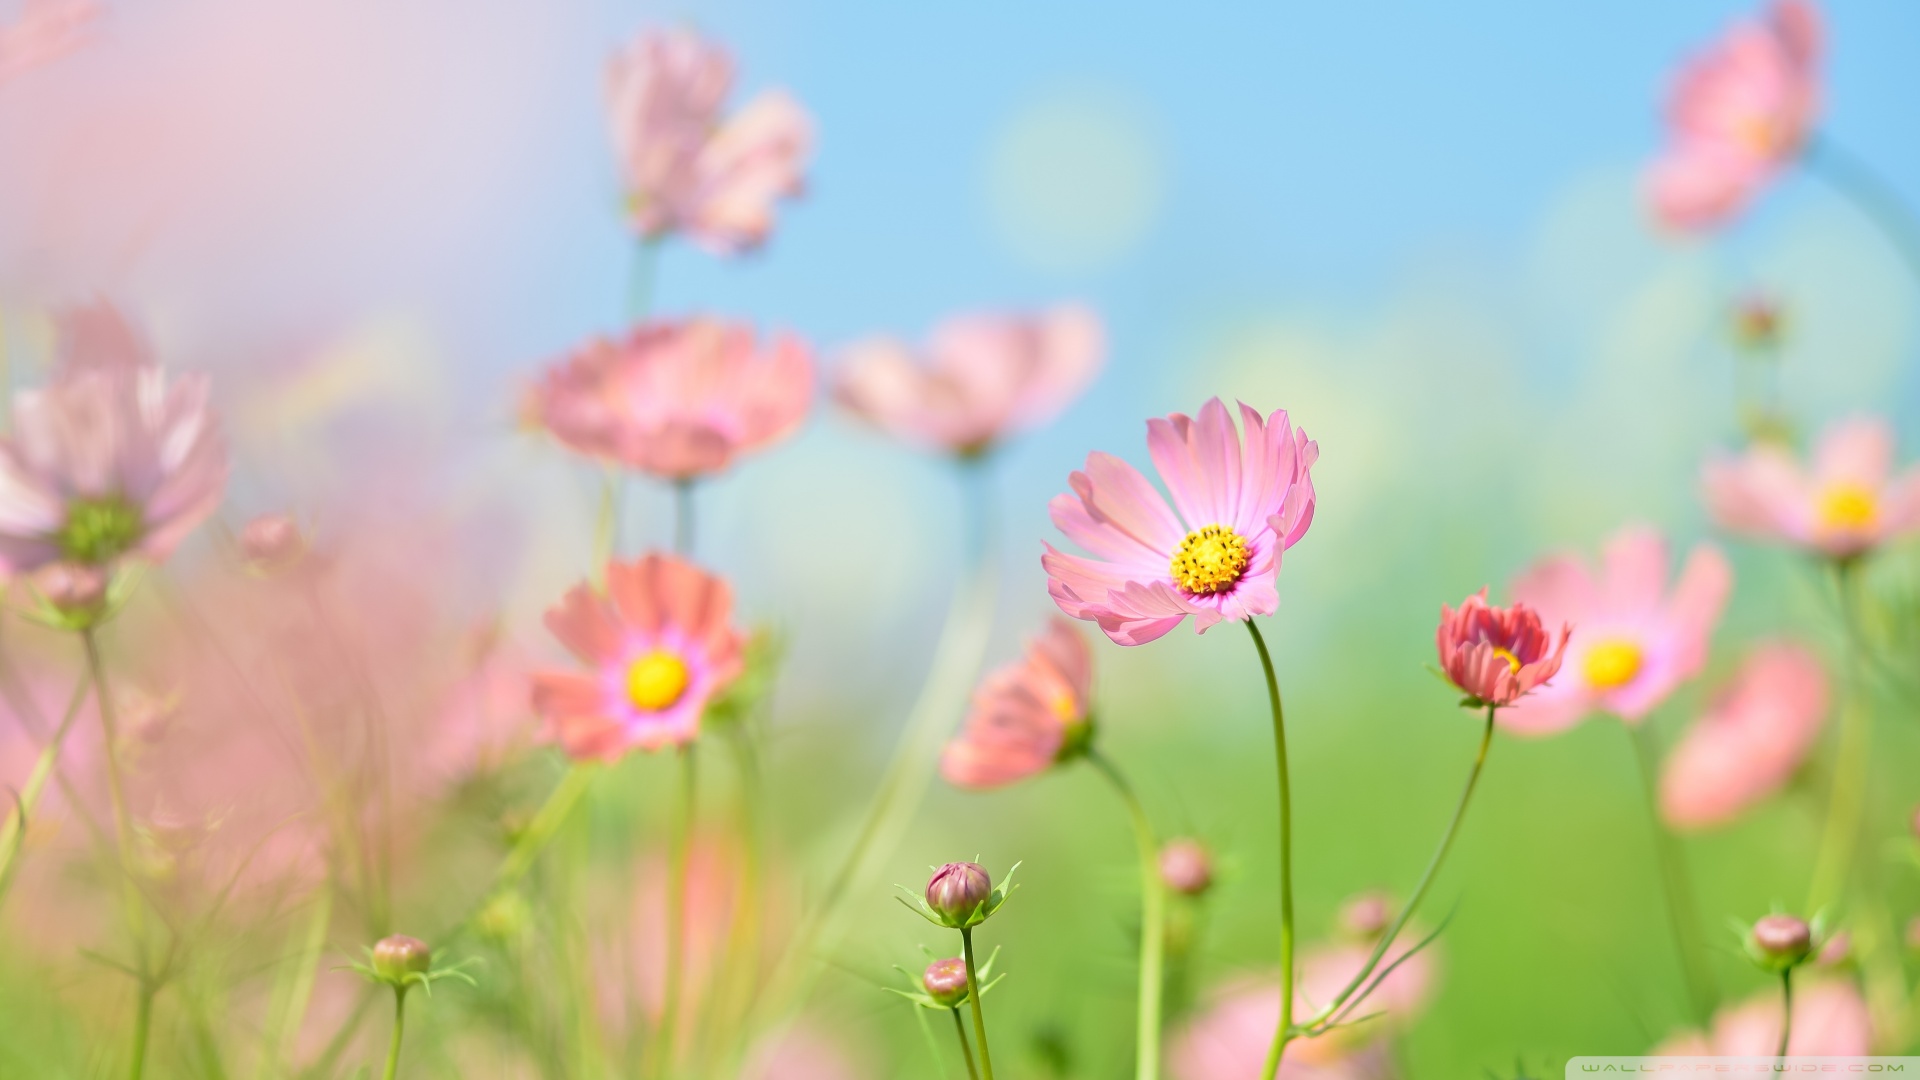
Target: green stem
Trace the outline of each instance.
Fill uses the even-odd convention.
[[[595,763],[573,763],[525,829],[519,836],[495,875],[494,882],[481,902],[454,928],[436,939],[440,949],[464,937],[491,903],[512,888],[524,877],[589,789],[598,767]]]
[[[695,522],[694,485],[690,479],[683,479],[675,482],[673,487],[675,511],[674,528],[674,553],[683,557],[691,557],[693,551]]]
[[[1137,795],[1114,764],[1096,750],[1089,749],[1086,754],[1087,761],[1109,781],[1127,810],[1135,835],[1138,851],[1142,896],[1141,952],[1138,975],[1136,1049],[1136,1080],[1155,1080],[1159,1075],[1164,956],[1166,927],[1164,882],[1160,878],[1158,844],[1150,821]]]
[[[1698,918],[1698,910],[1684,862],[1673,837],[1661,819],[1658,803],[1655,756],[1650,734],[1644,725],[1623,725],[1630,737],[1639,771],[1672,931],[1694,1019],[1704,1029],[1710,1022],[1717,995],[1710,967],[1706,960]]]
[[[1322,1009],[1298,1028],[1300,1033],[1317,1034],[1316,1027],[1325,1024],[1366,982],[1381,961],[1424,898],[1443,864],[1458,833],[1488,756],[1494,731],[1497,706],[1489,705],[1476,755],[1454,812],[1440,842],[1409,899],[1385,934],[1380,939],[1362,970]]]
[[[1840,716],[1840,731],[1825,825],[1813,875],[1807,910],[1818,911],[1838,901],[1853,863],[1861,829],[1871,752],[1871,713],[1861,661],[1868,649],[1860,628],[1855,595],[1856,577],[1853,560],[1842,560],[1833,565],[1848,653],[1853,661]]]
[[[96,637],[92,627],[80,633],[101,719],[110,797],[114,817],[123,908],[137,957],[138,997],[129,1072],[130,1080],[138,1080],[143,1075],[155,987],[149,969],[144,904],[133,878],[133,831],[125,795],[118,750],[116,717]]]
[[[143,977],[140,983],[138,994],[129,1073],[130,1080],[140,1080],[144,1073],[144,1066],[151,1027],[154,993],[151,983]]]
[[[684,978],[685,895],[692,833],[697,801],[697,768],[693,743],[681,747],[679,752],[682,768],[682,806],[670,861],[666,900],[665,993],[658,1039],[660,1047],[658,1076],[671,1075],[676,1061],[676,1045]]]
[[[967,1069],[970,1080],[979,1080],[979,1074],[974,1061],[964,1022],[961,1017],[960,1012],[957,1006],[950,1010],[954,1022],[957,1037]]]
[[[1282,701],[1271,656],[1256,623],[1250,618],[1245,621],[1257,650],[1266,682],[1274,737],[1276,773],[1278,783],[1280,952],[1280,1014],[1274,1037],[1262,1073],[1263,1080],[1275,1080],[1288,1043],[1293,1033],[1294,962],[1295,944],[1291,856],[1291,808],[1290,783]]]
[[[1822,136],[1809,141],[1803,156],[1806,167],[1850,201],[1871,220],[1914,274],[1920,278],[1920,225],[1889,184],[1859,158],[1840,147],[1829,138]]]
[[[17,856],[23,845],[25,832],[45,785],[54,772],[64,740],[77,717],[91,684],[91,676],[84,676],[77,681],[62,719],[57,729],[38,757],[25,785],[18,794],[16,804],[0,832],[0,898],[4,896],[16,865]]]
[[[1787,968],[1781,972],[1783,1005],[1782,1026],[1776,1057],[1784,1059],[1788,1053],[1792,1023],[1792,968]]]
[[[975,1036],[979,1045],[979,1059],[984,1080],[993,1080],[993,1071],[984,1021],[979,982],[977,974],[971,928],[962,928],[963,950]]]
[[[383,1080],[395,1080],[397,1073],[403,1039],[405,1011],[404,1012],[405,988],[401,987],[395,989],[395,1017],[383,1076]]]

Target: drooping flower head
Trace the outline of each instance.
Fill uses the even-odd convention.
[[[1458,610],[1443,605],[1435,639],[1441,668],[1448,680],[1479,705],[1511,706],[1515,701],[1551,681],[1560,668],[1572,628],[1564,624],[1557,635],[1548,634],[1537,611],[1519,601],[1506,609],[1488,606],[1485,589],[1466,598]]]
[[[51,384],[16,395],[13,435],[0,441],[0,574],[21,575],[58,560],[86,566],[108,566],[125,557],[163,561],[190,530],[214,512],[224,491],[229,464],[208,398],[207,380],[197,375],[170,381],[158,366],[64,366]]]
[[[619,340],[595,339],[547,371],[532,394],[527,407],[556,438],[571,449],[666,479],[685,480],[721,471],[742,454],[759,450],[793,433],[805,415],[811,399],[813,375],[809,350],[798,339],[782,334],[761,346],[749,326],[704,319],[644,323]]]
[[[622,175],[632,227],[648,240],[679,232],[716,253],[731,254],[759,246],[771,230],[775,202],[801,193],[813,139],[812,122],[803,109],[784,91],[763,91],[730,116],[722,112],[735,79],[732,59],[723,47],[684,27],[643,32],[610,60],[604,84],[610,131]]]
[[[1090,733],[1091,655],[1085,640],[1069,621],[1054,617],[1017,660],[989,674],[975,691],[972,708],[959,735],[947,745],[940,764],[943,776],[956,786],[979,790],[1001,786],[1046,770],[1082,750]]]
[[[1698,673],[1706,658],[1709,640],[1731,588],[1731,569],[1724,555],[1711,544],[1696,545],[1669,591],[1666,583],[1670,563],[1667,543],[1659,533],[1645,527],[1627,527],[1609,538],[1597,569],[1571,553],[1549,556],[1528,569],[1513,583],[1513,596],[1537,610],[1547,623],[1566,622],[1581,628],[1565,652],[1566,673],[1500,718],[1511,730],[1531,734],[1556,733],[1595,711],[1609,712],[1630,723],[1638,723],[1682,682]]]
[[[1668,146],[1648,172],[1647,193],[1656,216],[1669,227],[1690,230],[1709,228],[1737,214],[1805,146],[1819,109],[1820,20],[1812,5],[1801,0],[1777,0],[1762,19],[1743,20],[1682,68],[1667,106]]]
[[[1135,467],[1101,451],[1089,455],[1085,470],[1071,474],[1073,493],[1056,496],[1048,505],[1054,525],[1091,556],[1069,554],[1047,545],[1042,561],[1054,601],[1068,616],[1097,622],[1111,640],[1127,646],[1161,638],[1191,614],[1200,633],[1223,619],[1242,620],[1276,611],[1281,553],[1306,535],[1316,502],[1309,470],[1318,457],[1318,445],[1292,426],[1284,409],[1263,418],[1255,409],[1240,404],[1244,438],[1217,397],[1202,406],[1197,420],[1178,413],[1148,421],[1148,451],[1172,499],[1171,505]]]
[[[574,587],[546,616],[546,625],[569,650],[591,669],[587,672],[540,672],[533,679],[533,705],[546,721],[551,736],[575,759],[616,759],[630,749],[655,750],[695,739],[706,704],[741,672],[743,636],[731,623],[732,595],[726,582],[679,558],[653,553],[633,562],[609,562],[605,597],[584,582]]]
[[[1852,558],[1920,528],[1920,465],[1893,475],[1894,433],[1885,422],[1876,418],[1857,418],[1836,423],[1823,434],[1809,469],[1783,447],[1766,443],[1754,445],[1738,456],[1710,458],[1703,471],[1703,486],[1708,509],[1717,523],[1732,532],[1794,546],[1838,559]]]
[[[956,318],[937,326],[919,354],[892,338],[864,341],[847,349],[834,382],[834,398],[853,413],[898,439],[964,456],[977,456],[1008,436],[1051,420],[1087,387],[1103,361],[1104,335],[1097,315],[1082,306],[1067,305],[1032,314],[980,314]]]
[[[1676,828],[1700,828],[1729,821],[1783,787],[1812,750],[1827,712],[1829,697],[1828,680],[1819,659],[1803,646],[1778,640],[1757,646],[1703,715],[1680,740],[1665,763],[1660,786],[1661,815]]]

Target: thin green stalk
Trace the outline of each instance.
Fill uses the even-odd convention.
[[[947,1069],[945,1059],[927,1016],[931,1010],[915,1006],[912,1010],[924,1041],[938,1080],[947,1080]],[[960,1022],[955,1012],[956,1023]]]
[[[156,990],[149,968],[144,902],[134,881],[132,860],[133,832],[125,795],[118,750],[116,716],[96,637],[92,627],[80,633],[101,719],[110,797],[114,817],[123,907],[136,954],[137,992],[138,996],[129,1071],[130,1080],[139,1080],[143,1073],[151,1020],[153,997]]]
[[[405,1019],[404,1003],[407,990],[403,987],[395,987],[395,1017],[383,1076],[383,1080],[395,1080],[397,1073],[403,1039]]]
[[[1710,1023],[1717,996],[1698,921],[1698,909],[1683,859],[1674,838],[1661,819],[1658,803],[1655,754],[1645,725],[1623,725],[1634,748],[1672,931],[1694,1019],[1703,1029]]]
[[[1166,921],[1164,884],[1160,878],[1158,844],[1150,821],[1137,795],[1112,762],[1096,750],[1088,749],[1086,759],[1112,785],[1129,815],[1137,843],[1142,894],[1141,955],[1138,975],[1135,1073],[1138,1080],[1157,1080],[1159,1068]]]
[[[974,1061],[964,1022],[961,1017],[959,1008],[956,1006],[950,1010],[954,1022],[957,1037],[967,1069],[970,1080],[979,1080],[979,1074]]]
[[[1776,1056],[1783,1060],[1788,1053],[1792,1023],[1792,970],[1790,967],[1781,971],[1783,1005],[1782,1026]]]
[[[523,878],[587,792],[599,767],[592,763],[573,763],[527,827],[519,836],[498,870],[493,883],[482,902],[453,929],[436,939],[442,949],[463,937],[490,903],[508,891]]]
[[[692,480],[683,479],[675,482],[673,487],[675,510],[674,539],[674,552],[683,557],[691,557],[693,551],[695,522],[694,487]]]
[[[1274,736],[1278,796],[1280,908],[1280,1014],[1274,1037],[1262,1074],[1264,1080],[1274,1080],[1293,1032],[1293,1016],[1295,939],[1291,857],[1291,808],[1290,783],[1282,701],[1271,656],[1256,623],[1250,618],[1245,621],[1258,652],[1267,688]]]
[[[657,1041],[660,1047],[657,1076],[670,1076],[675,1066],[680,1009],[684,990],[684,971],[685,897],[692,833],[697,804],[697,771],[694,744],[686,744],[679,751],[682,770],[682,806],[670,861],[666,900],[665,995]]]
[[[23,846],[25,831],[47,781],[54,772],[64,740],[77,717],[91,685],[91,675],[84,675],[77,681],[60,724],[38,757],[26,784],[17,794],[15,805],[0,833],[0,899],[4,896],[16,866],[16,859]]]
[[[1442,866],[1459,831],[1489,752],[1494,731],[1497,706],[1489,705],[1476,755],[1455,810],[1440,842],[1409,899],[1385,934],[1381,936],[1368,960],[1359,973],[1322,1009],[1298,1028],[1298,1033],[1317,1034],[1316,1027],[1325,1024],[1370,977],[1424,898]]]
[[[301,943],[291,983],[269,1029],[266,1052],[272,1065],[277,1068],[283,1064],[292,1051],[292,1043],[305,1017],[321,956],[325,949],[327,931],[331,923],[333,898],[332,881],[318,891]]]
[[[1833,564],[1843,630],[1852,664],[1840,715],[1840,730],[1826,820],[1812,880],[1807,911],[1818,911],[1838,901],[1853,863],[1861,829],[1871,755],[1871,729],[1872,721],[1862,663],[1868,647],[1860,628],[1855,593],[1857,577],[1853,560],[1843,560]]]
[[[130,1080],[140,1080],[144,1073],[144,1066],[151,1027],[152,1012],[154,995],[149,981],[143,975],[139,985],[129,1073]]]
[[[1840,147],[1832,139],[1822,136],[1809,142],[1803,156],[1807,168],[1850,201],[1871,220],[1913,273],[1920,279],[1920,225],[1889,184],[1861,159]]]
[[[981,1001],[980,985],[977,974],[971,928],[962,928],[963,950],[975,1036],[979,1045],[979,1058],[983,1080],[993,1080],[993,1072]]]

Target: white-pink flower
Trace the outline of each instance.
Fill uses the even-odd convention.
[[[1822,436],[1809,469],[1784,447],[1768,443],[1756,444],[1739,455],[1710,458],[1703,471],[1703,488],[1708,509],[1718,524],[1734,533],[1781,542],[1838,558],[1851,558],[1920,528],[1920,465],[1894,474],[1895,437],[1887,422],[1876,418],[1855,418],[1832,425]]]
[[[734,253],[759,246],[772,228],[775,202],[803,191],[805,168],[813,146],[812,121],[786,92],[763,91],[730,116],[722,113],[735,78],[732,59],[723,47],[684,27],[644,32],[613,57],[607,68],[605,91],[611,135],[625,187],[632,226],[649,240],[678,232],[719,253]]]
[[[1704,665],[1709,640],[1731,588],[1731,568],[1724,555],[1711,544],[1696,545],[1669,590],[1669,551],[1664,537],[1647,527],[1628,527],[1609,539],[1597,569],[1571,554],[1553,555],[1534,565],[1513,584],[1514,598],[1534,606],[1548,623],[1569,623],[1576,629],[1567,647],[1561,676],[1501,713],[1498,721],[1519,733],[1542,734],[1564,730],[1592,712],[1608,712],[1635,724]]]
[[[1792,642],[1776,641],[1757,645],[1729,683],[1716,696],[1711,706],[1680,740],[1666,762],[1659,790],[1663,818],[1678,828],[1699,828],[1726,822],[1780,789],[1800,766],[1816,741],[1829,705],[1829,682],[1819,659],[1806,648]]]

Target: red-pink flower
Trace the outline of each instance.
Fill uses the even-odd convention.
[[[1788,1054],[1806,1056],[1860,1056],[1871,1052],[1872,1025],[1868,1007],[1857,989],[1845,980],[1796,980]],[[1777,1052],[1782,1012],[1778,988],[1769,988],[1735,1006],[1728,1006],[1716,1015],[1710,1035],[1687,1031],[1663,1042],[1652,1053],[1663,1056],[1772,1056]]]
[[[1263,418],[1254,408],[1239,405],[1245,441],[1218,397],[1203,405],[1197,420],[1178,413],[1148,421],[1148,451],[1172,499],[1171,505],[1133,465],[1100,451],[1089,455],[1085,470],[1071,474],[1072,494],[1058,495],[1048,504],[1054,524],[1092,557],[1065,553],[1048,544],[1042,560],[1056,604],[1070,617],[1095,621],[1116,644],[1139,645],[1160,638],[1191,614],[1200,633],[1223,619],[1242,620],[1276,611],[1281,554],[1302,538],[1311,524],[1315,497],[1309,470],[1318,457],[1318,445],[1293,428],[1284,409]]]
[[[952,319],[935,328],[920,353],[893,339],[863,341],[847,349],[835,380],[834,395],[844,407],[898,439],[964,455],[977,455],[1009,435],[1051,420],[1084,390],[1102,364],[1105,338],[1098,317],[1086,307],[1067,305],[1032,314],[979,314]]]
[[[1572,628],[1564,624],[1556,637],[1545,631],[1540,615],[1527,604],[1517,602],[1507,609],[1488,606],[1484,589],[1466,598],[1458,610],[1443,605],[1435,639],[1441,667],[1447,678],[1468,696],[1485,705],[1507,706],[1552,680],[1561,666]]]
[[[608,563],[605,596],[583,581],[546,614],[547,628],[591,670],[587,672],[537,672],[533,682],[533,702],[555,740],[575,759],[615,759],[634,747],[647,750],[688,743],[697,736],[704,707],[741,672],[743,636],[731,623],[732,591],[725,581],[675,557],[653,554],[632,562]]]
[[[1742,21],[1682,68],[1668,105],[1668,147],[1648,172],[1647,191],[1653,210],[1663,223],[1680,230],[1712,227],[1737,213],[1803,148],[1818,112],[1820,90],[1818,69],[1821,32],[1817,11],[1803,0],[1778,0],[1763,19]]]
[[[1698,673],[1706,658],[1710,638],[1731,588],[1731,569],[1724,555],[1711,544],[1696,545],[1669,590],[1670,553],[1664,537],[1648,527],[1626,527],[1609,538],[1597,568],[1573,554],[1557,554],[1539,561],[1514,581],[1512,596],[1537,610],[1544,622],[1576,625],[1581,631],[1569,644],[1564,660],[1567,672],[1499,718],[1512,731],[1541,735],[1566,729],[1596,710],[1611,713],[1630,723],[1638,723],[1682,682]]]
[[[771,231],[775,202],[801,192],[813,141],[812,122],[803,109],[783,91],[763,91],[730,116],[722,113],[734,80],[733,62],[724,48],[685,28],[643,32],[608,63],[605,88],[611,135],[623,176],[633,228],[650,239],[678,232],[719,253],[733,253],[759,246]]]
[[[28,71],[51,62],[79,48],[89,37],[100,12],[100,5],[93,0],[25,0],[14,22],[0,27],[0,86]]]
[[[1804,761],[1815,742],[1827,712],[1829,695],[1827,676],[1818,658],[1802,646],[1782,640],[1758,645],[1701,718],[1685,734],[1666,762],[1660,789],[1663,817],[1675,827],[1698,828],[1726,822],[1780,789]]]
[[[1894,435],[1888,424],[1876,418],[1856,418],[1835,424],[1823,434],[1809,469],[1783,447],[1765,443],[1754,445],[1738,456],[1711,458],[1704,469],[1703,484],[1707,506],[1717,523],[1732,532],[1793,545],[1837,558],[1850,558],[1920,528],[1920,466],[1893,475]]]
[[[1077,748],[1087,732],[1092,659],[1085,640],[1069,621],[1056,617],[1028,645],[1021,658],[989,674],[975,691],[972,708],[963,728],[942,754],[941,770],[947,781],[964,788],[988,790],[1042,772]]]
[[[704,319],[644,323],[622,339],[595,339],[549,370],[530,396],[529,409],[568,448],[667,479],[684,480],[724,470],[740,455],[763,448],[794,432],[806,414],[812,391],[812,363],[806,345],[782,333],[762,347],[749,326]]]

